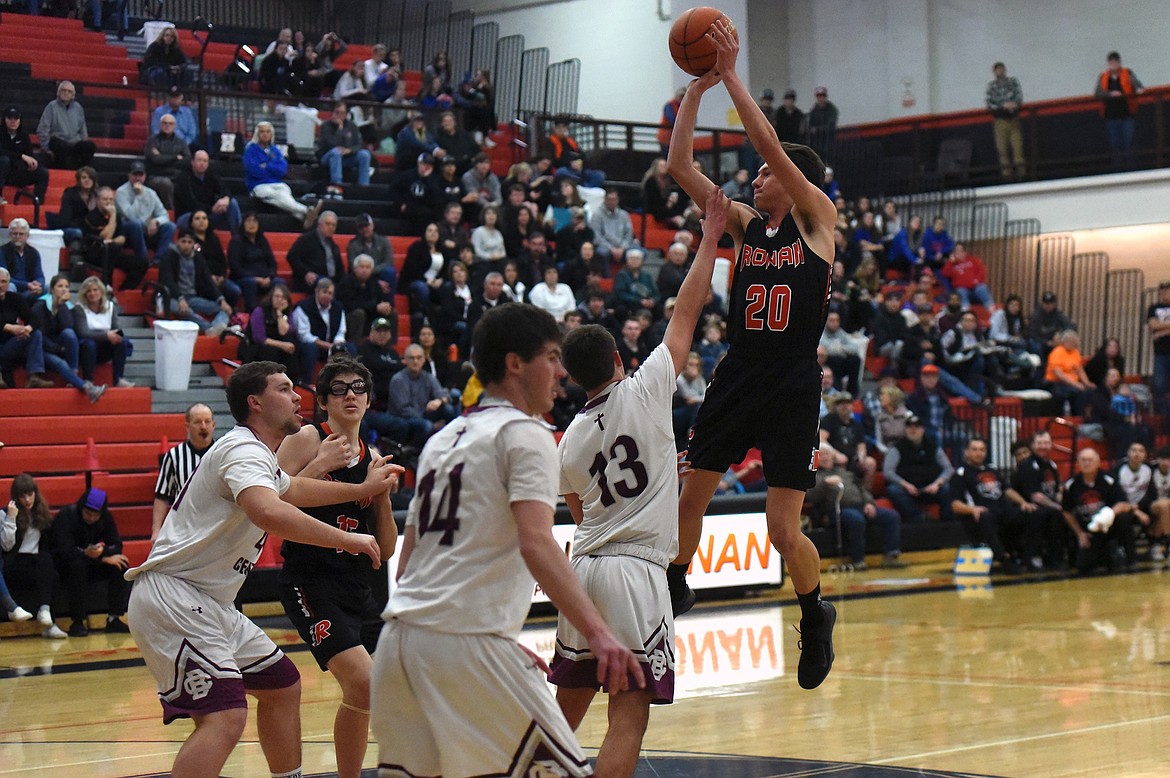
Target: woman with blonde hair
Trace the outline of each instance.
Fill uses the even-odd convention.
[[[261,201],[297,216],[303,220],[303,226],[306,230],[313,226],[324,202],[320,200],[311,208],[300,202],[293,196],[291,188],[284,181],[288,171],[288,162],[276,144],[273,125],[267,121],[257,122],[252,139],[245,148],[243,159],[246,185],[250,195]]]
[[[83,345],[81,349],[81,367],[84,380],[92,381],[96,364],[110,361],[113,365],[113,385],[120,388],[134,387],[134,383],[124,378],[125,362],[132,350],[131,341],[124,335],[118,320],[118,305],[109,297],[107,288],[98,277],[89,277],[83,282],[79,291],[80,304],[73,307],[74,329]],[[93,346],[84,346],[86,340]]]
[[[875,420],[876,447],[884,454],[901,439],[905,437],[906,420],[913,414],[908,410],[905,404],[905,395],[902,389],[895,385],[888,385],[881,388],[878,393],[880,409]]]
[[[8,581],[25,580],[34,590],[38,606],[36,616],[38,622],[45,628],[42,635],[47,638],[58,639],[68,637],[54,622],[50,608],[56,575],[49,549],[51,544],[49,534],[53,519],[48,506],[35,480],[27,472],[14,477],[11,485],[10,500],[0,522],[0,548],[3,552],[4,565]]]

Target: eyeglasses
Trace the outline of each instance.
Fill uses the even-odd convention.
[[[353,382],[347,383],[339,381],[331,384],[329,388],[329,394],[338,397],[342,397],[351,391],[356,395],[362,395],[367,394],[369,390],[367,383],[360,379]]]

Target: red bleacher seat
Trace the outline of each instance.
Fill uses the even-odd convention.
[[[156,441],[164,437],[175,443],[184,440],[186,434],[183,414],[149,414],[99,415],[84,419],[84,423],[63,423],[59,417],[47,416],[33,416],[5,419],[3,423],[3,437],[5,444],[14,446],[85,443],[87,438],[92,438],[99,443]]]
[[[0,475],[13,476],[23,472],[40,473],[74,473],[92,469],[127,470],[148,470],[157,468],[158,443],[105,443],[95,445],[97,464],[95,469],[90,459],[87,444],[67,444],[51,446],[6,446],[0,450]]]
[[[8,389],[3,392],[3,416],[91,416],[115,414],[149,414],[151,410],[151,390],[145,387],[110,388],[97,405],[91,404],[83,394],[73,389]],[[5,452],[0,448],[0,457]]]

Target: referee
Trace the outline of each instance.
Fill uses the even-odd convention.
[[[163,456],[156,485],[153,506],[151,541],[155,540],[166,517],[179,492],[194,472],[202,457],[213,443],[215,424],[212,410],[205,404],[195,403],[186,410],[185,419],[187,438],[185,442],[171,449]]]

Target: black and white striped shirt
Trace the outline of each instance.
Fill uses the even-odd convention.
[[[168,503],[172,505],[179,492],[194,472],[206,450],[201,452],[195,449],[187,440],[167,452],[163,457],[158,478],[155,487],[155,497]]]

